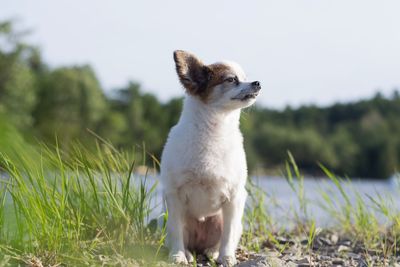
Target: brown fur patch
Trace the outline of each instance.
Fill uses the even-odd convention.
[[[176,70],[180,81],[187,91],[189,93],[193,95],[199,96],[202,101],[207,102],[212,91],[214,87],[224,82],[228,74],[232,72],[229,66],[221,63],[217,63],[209,65],[206,65],[199,59],[194,55],[184,51],[178,50],[174,52],[174,58],[176,65]]]
[[[174,51],[174,58],[176,65],[176,70],[181,83],[190,94],[197,95],[202,95],[207,85],[210,78],[210,71],[208,67],[202,63],[202,61],[192,54],[181,50]]]
[[[223,83],[227,77],[229,73],[232,73],[230,67],[224,64],[219,63],[215,63],[207,66],[210,70],[210,75],[209,80],[206,86],[203,90],[201,94],[199,94],[199,96],[203,102],[207,102],[214,88],[218,85]]]
[[[193,218],[189,217],[186,218],[186,226],[187,234],[185,242],[186,247],[192,252],[204,253],[206,248],[211,248],[217,245],[220,240],[222,234],[223,226],[222,214],[218,214],[213,216],[207,217],[203,223]]]

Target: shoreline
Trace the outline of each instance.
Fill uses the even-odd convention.
[[[277,235],[262,241],[257,239],[255,242],[261,241],[261,245],[258,252],[253,251],[246,248],[242,245],[236,250],[237,263],[236,267],[311,267],[315,266],[326,267],[331,266],[338,267],[342,266],[350,267],[389,266],[400,267],[400,248],[397,248],[397,255],[390,255],[376,249],[368,249],[366,245],[345,235],[341,235],[337,232],[326,229],[314,237],[311,242],[305,235],[291,236]],[[220,266],[210,261],[203,255],[197,255],[197,262],[186,265],[199,267],[208,266]],[[160,261],[154,266],[164,267],[176,265],[164,261]]]

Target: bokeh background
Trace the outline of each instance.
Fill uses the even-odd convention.
[[[195,53],[207,63],[228,59],[239,62],[247,72],[248,78],[262,81],[263,90],[256,106],[245,111],[241,122],[250,169],[253,174],[271,174],[278,175],[290,150],[302,171],[312,176],[320,176],[319,162],[341,176],[385,179],[397,171],[400,165],[400,47],[399,15],[400,1],[254,1],[250,2],[228,1],[99,1],[3,0],[0,9],[0,151],[9,154],[17,154],[18,149],[35,150],[37,143],[58,144],[67,152],[75,141],[91,148],[99,136],[121,149],[140,147],[159,158],[168,131],[178,120],[184,94],[175,73],[172,52],[176,49],[184,49]]]

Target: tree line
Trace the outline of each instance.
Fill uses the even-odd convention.
[[[139,146],[159,158],[169,130],[178,120],[182,106],[182,98],[175,98],[163,103],[154,95],[143,91],[138,83],[130,82],[122,88],[113,89],[109,94],[105,94],[94,71],[89,65],[69,66],[51,68],[44,62],[39,49],[22,41],[24,36],[13,28],[13,22],[0,22],[0,124],[11,124],[28,142],[33,143],[37,140],[51,144],[57,143],[65,149],[73,142],[78,141],[88,146],[93,146],[94,137],[88,130],[108,141],[118,148],[128,148]],[[243,113],[241,123],[250,170],[254,173],[277,173],[287,158],[287,150],[292,153],[300,167],[308,174],[320,175],[318,163],[322,164],[341,175],[351,177],[362,177],[385,178],[397,170],[400,164],[400,95],[395,89],[393,95],[387,98],[378,93],[371,99],[350,103],[338,103],[328,107],[306,106],[295,108],[287,107],[283,110],[274,110],[259,106],[252,107]],[[0,150],[6,146],[5,135],[0,134]]]

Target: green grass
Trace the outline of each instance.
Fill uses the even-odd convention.
[[[0,255],[11,255],[14,262],[23,262],[29,260],[31,255],[38,257],[44,264],[53,265],[61,262],[72,266],[77,264],[102,265],[106,255],[118,258],[145,258],[147,254],[150,258],[155,259],[154,255],[160,252],[164,233],[155,229],[154,224],[149,224],[151,210],[155,207],[152,199],[156,184],[150,185],[146,178],[133,177],[132,172],[135,166],[135,160],[130,154],[119,152],[106,144],[99,145],[94,153],[79,146],[74,146],[68,155],[56,148],[41,147],[38,158],[27,157],[21,152],[18,156],[18,160],[11,160],[6,154],[0,154],[3,170],[3,174],[0,181],[0,230]]]
[[[163,213],[159,219],[164,220],[164,227],[158,228],[156,218],[150,218],[151,211],[157,207],[153,197],[157,184],[147,178],[132,175],[136,165],[135,153],[120,152],[102,139],[96,149],[88,150],[80,145],[71,146],[68,154],[55,147],[50,148],[44,145],[34,150],[14,150],[11,157],[5,153],[0,153],[0,165],[3,169],[0,173],[0,266],[11,266],[39,261],[45,266],[54,266],[60,264],[67,266],[97,266],[112,265],[129,266],[140,261],[142,265],[152,266],[160,259],[165,260],[166,251],[163,245],[165,238],[165,225],[168,215]],[[367,201],[354,189],[356,198],[350,198],[344,187],[348,180],[339,178],[322,165],[320,167],[331,181],[337,193],[333,195],[325,191],[320,192],[322,201],[314,203],[308,200],[304,183],[304,177],[300,172],[292,155],[290,153],[284,172],[290,187],[296,196],[300,208],[289,211],[287,218],[275,218],[271,216],[270,209],[277,208],[278,203],[250,179],[247,188],[249,196],[244,219],[245,229],[241,243],[245,247],[252,251],[261,252],[265,249],[263,244],[267,241],[275,245],[279,251],[284,251],[289,246],[277,240],[278,236],[296,237],[304,236],[306,243],[306,253],[312,253],[312,247],[315,239],[323,229],[318,227],[318,223],[309,211],[312,205],[317,205],[323,208],[332,219],[333,225],[331,229],[364,244],[367,251],[372,250],[377,251],[389,258],[397,255],[400,245],[400,212],[393,208],[393,200],[379,193],[374,196],[367,196]],[[377,213],[386,218],[384,223],[378,222]],[[295,224],[294,228],[288,230],[286,222],[291,222]]]
[[[275,246],[278,250],[283,251],[287,248],[287,244],[283,244],[276,240],[278,236],[296,239],[302,239],[306,241],[304,253],[312,254],[311,248],[316,237],[323,231],[329,231],[337,233],[341,236],[348,238],[364,247],[363,255],[368,259],[370,251],[381,255],[385,258],[394,260],[400,253],[400,214],[399,209],[395,207],[393,198],[377,191],[374,196],[368,195],[363,196],[358,192],[357,188],[351,187],[349,179],[338,177],[321,164],[318,165],[334,186],[326,191],[320,190],[321,201],[314,203],[308,199],[305,191],[304,176],[300,172],[293,157],[289,152],[284,174],[289,185],[296,197],[299,207],[286,211],[291,217],[279,218],[270,217],[267,208],[269,203],[275,203],[274,199],[252,183],[248,187],[250,199],[245,218],[248,228],[242,239],[242,245],[260,252],[260,243],[267,241]],[[312,205],[323,209],[330,220],[330,225],[328,229],[317,227],[317,222],[309,211]],[[352,189],[353,197],[345,190],[345,186]],[[398,192],[400,196],[400,188],[396,188]],[[291,225],[292,221],[296,224]]]

